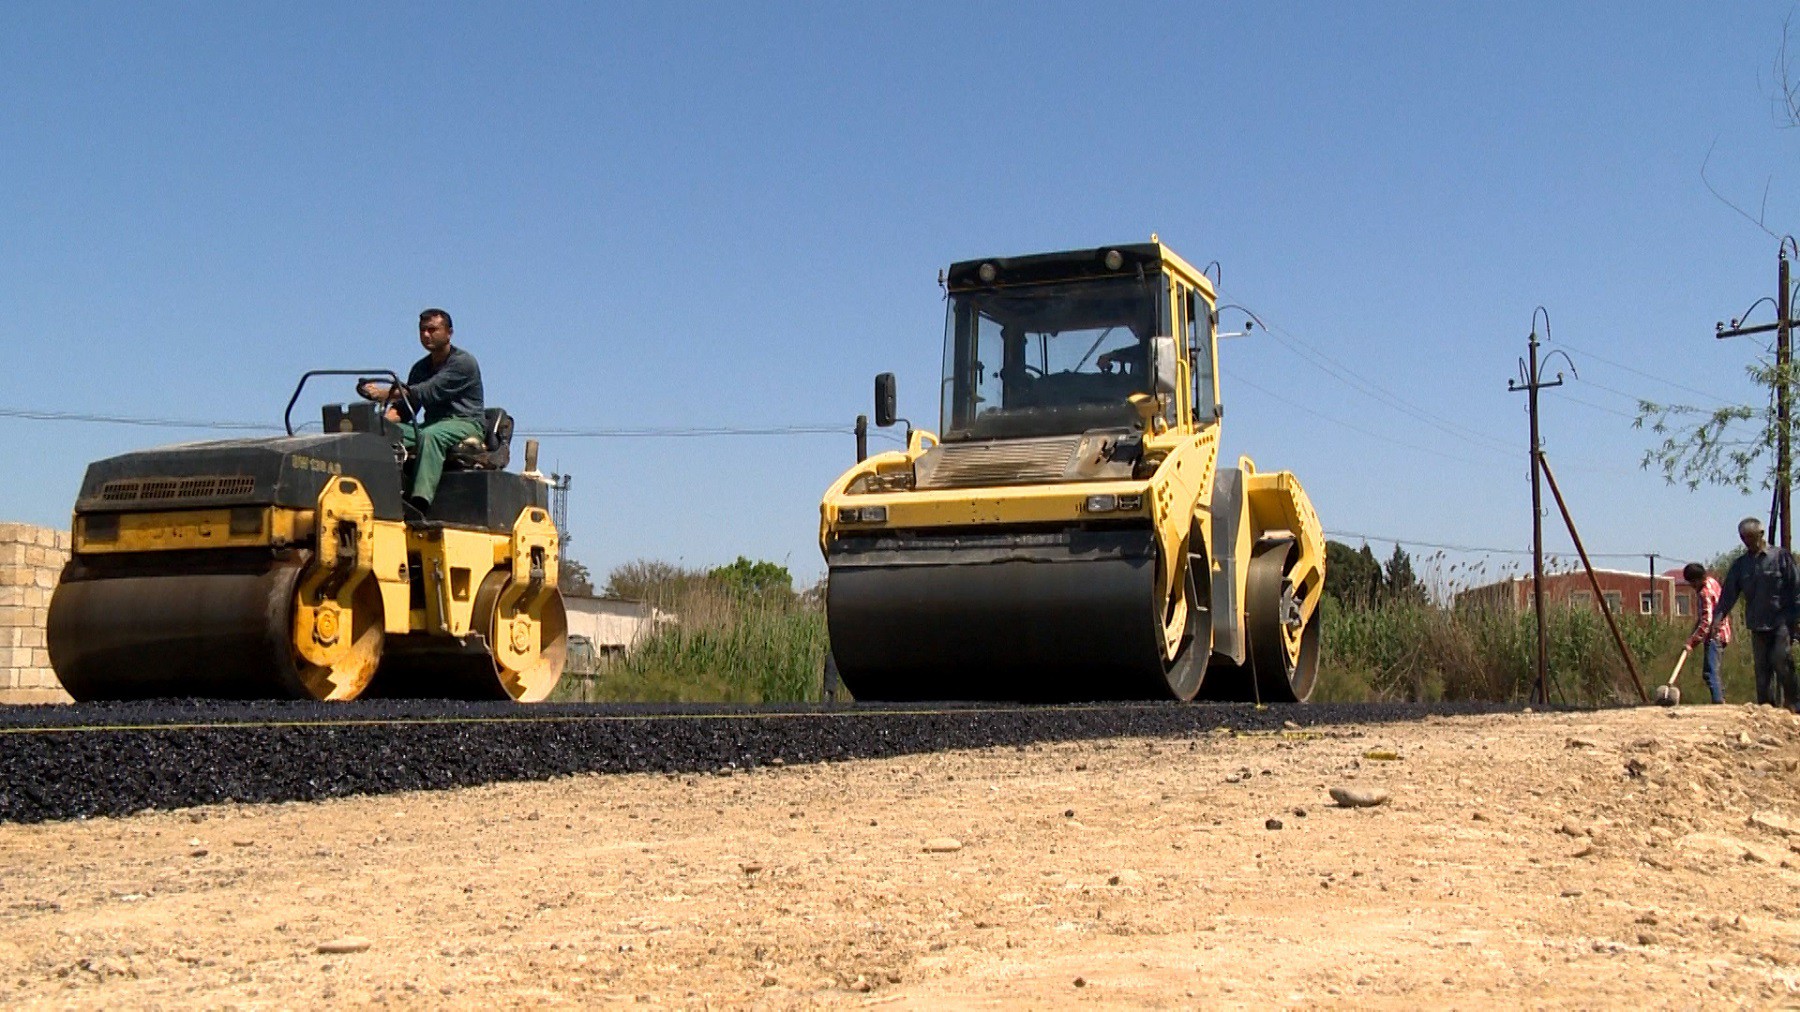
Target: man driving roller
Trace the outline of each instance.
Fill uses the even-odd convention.
[[[387,419],[402,423],[423,410],[423,425],[417,429],[410,425],[400,427],[405,446],[417,456],[415,468],[407,503],[422,514],[428,509],[439,484],[448,452],[467,438],[481,439],[484,431],[483,386],[477,361],[470,353],[451,344],[453,327],[450,315],[442,309],[428,308],[419,314],[419,341],[428,353],[411,367],[405,384],[400,387],[368,380],[358,385],[359,395],[388,405]]]

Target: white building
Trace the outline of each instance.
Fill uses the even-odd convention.
[[[570,667],[579,670],[591,667],[593,662],[605,657],[623,654],[634,648],[654,629],[676,621],[675,616],[643,602],[614,598],[575,596],[564,596],[564,603],[567,614],[570,640]]]

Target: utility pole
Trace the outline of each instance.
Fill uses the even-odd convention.
[[[1777,456],[1774,503],[1770,525],[1783,551],[1792,551],[1791,511],[1792,463],[1790,442],[1792,330],[1796,323],[1791,317],[1789,248],[1795,244],[1793,237],[1783,237],[1778,253],[1778,291],[1775,299],[1777,319],[1774,323],[1744,327],[1742,318],[1732,320],[1729,328],[1722,322],[1715,326],[1715,337],[1720,339],[1771,332],[1776,332]]]
[[[1778,426],[1778,469],[1777,482],[1780,516],[1780,545],[1784,552],[1792,553],[1791,510],[1790,383],[1789,371],[1792,359],[1791,340],[1789,262],[1784,244],[1778,254],[1777,340]]]
[[[1545,382],[1540,378],[1539,340],[1535,330],[1535,312],[1528,344],[1528,359],[1520,363],[1521,380],[1509,381],[1508,389],[1512,392],[1525,391],[1528,397],[1529,431],[1529,469],[1531,481],[1533,546],[1533,598],[1536,621],[1536,676],[1531,698],[1534,703],[1548,703],[1547,629],[1543,595],[1544,568],[1543,561],[1541,470],[1542,450],[1539,422],[1539,390],[1563,385],[1560,373],[1555,381]],[[1547,336],[1549,315],[1545,312]]]
[[[1543,595],[1542,501],[1540,479],[1548,482],[1597,602],[1642,702],[1648,702],[1635,662],[1620,631],[1544,452],[1540,435],[1538,391],[1562,385],[1564,381],[1560,371],[1554,381],[1543,380],[1535,322],[1538,314],[1544,315],[1546,340],[1551,335],[1548,311],[1540,306],[1534,313],[1528,348],[1528,358],[1520,361],[1520,380],[1509,381],[1509,391],[1527,391],[1530,422],[1534,573],[1534,601],[1537,629],[1537,679],[1532,696],[1533,702],[1548,703],[1547,632]],[[1556,350],[1547,358],[1562,355],[1572,373],[1577,372],[1565,352]]]
[[[1652,610],[1658,617],[1662,617],[1663,611],[1656,603],[1659,595],[1657,582],[1656,553],[1647,553],[1649,565],[1649,585],[1651,596]]]

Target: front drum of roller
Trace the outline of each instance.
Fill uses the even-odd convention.
[[[1159,591],[1155,542],[1148,528],[1075,534],[1034,540],[1004,536],[920,539],[844,547],[829,557],[827,619],[832,654],[845,686],[859,701],[972,700],[1057,702],[1190,698],[1200,678],[1192,664],[1204,664],[1206,650],[1184,649],[1173,661],[1165,657],[1168,603]]]
[[[250,572],[150,575],[87,575],[72,565],[52,598],[47,621],[47,641],[52,664],[64,688],[78,701],[197,697],[235,699],[354,699],[367,686],[380,653],[382,623],[378,593],[358,593],[353,622],[344,630],[356,647],[354,660],[337,670],[307,664],[297,658],[293,638],[298,564],[282,564]]]

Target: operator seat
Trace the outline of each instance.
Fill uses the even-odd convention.
[[[453,448],[446,458],[446,467],[426,516],[428,520],[447,525],[493,531],[510,529],[526,506],[548,507],[548,486],[540,476],[531,477],[503,470],[510,463],[510,442],[514,426],[512,417],[502,408],[490,408],[484,411],[482,440],[471,438]]]
[[[478,441],[472,437],[457,445],[446,458],[446,467],[470,470],[503,470],[510,462],[510,445],[514,424],[510,415],[504,408],[487,408],[484,413],[483,437]]]

